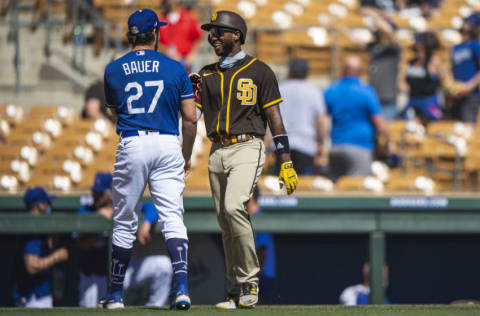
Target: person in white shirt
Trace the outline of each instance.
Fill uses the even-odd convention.
[[[363,284],[359,284],[347,287],[342,292],[339,298],[341,304],[349,306],[360,305],[366,305],[370,304],[370,267],[369,263],[364,263],[363,268],[363,277],[364,279]],[[389,270],[388,266],[384,266],[383,276],[384,278],[384,284],[385,288],[388,287],[388,276]],[[387,297],[384,303],[389,305],[390,303]]]
[[[326,113],[324,101],[322,93],[319,88],[305,81],[307,77],[309,69],[308,61],[301,58],[293,58],[288,63],[289,71],[288,80],[282,82],[279,86],[280,91],[283,101],[280,105],[280,109],[284,122],[285,127],[290,140],[290,149],[292,160],[298,174],[313,174],[315,169],[322,164],[322,150],[324,141],[326,134]]]

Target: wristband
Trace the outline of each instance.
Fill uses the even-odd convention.
[[[273,139],[277,155],[278,154],[284,154],[284,153],[288,154],[290,153],[288,136],[286,135],[277,135],[273,137]]]

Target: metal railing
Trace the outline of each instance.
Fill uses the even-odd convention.
[[[101,13],[89,3],[84,0],[67,0],[72,17],[70,21],[67,16],[63,19],[54,18],[52,10],[53,4],[53,0],[46,0],[46,8],[44,21],[39,26],[45,30],[46,37],[43,46],[43,53],[48,63],[50,57],[56,53],[52,48],[54,27],[58,26],[63,27],[71,26],[73,29],[73,48],[71,54],[65,54],[72,68],[80,74],[86,74],[86,51],[87,45],[85,32],[85,28],[88,23],[95,25],[97,29],[102,29],[104,39],[103,48],[105,52],[114,51],[111,53],[104,53],[106,60],[117,51],[122,50],[122,24],[114,24],[103,17]],[[9,16],[5,19],[0,19],[0,25],[5,25],[9,26],[8,36],[9,42],[14,45],[14,57],[12,61],[15,69],[15,80],[14,87],[17,94],[21,89],[27,87],[22,83],[21,70],[21,57],[29,53],[22,50],[22,40],[20,34],[20,29],[30,27],[33,22],[20,19],[21,6],[21,2],[16,0],[10,0],[9,7]],[[111,32],[112,26],[115,27],[115,36],[113,37]]]

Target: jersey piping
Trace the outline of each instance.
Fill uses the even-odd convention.
[[[278,99],[272,101],[264,105],[262,108],[265,109],[278,103],[282,102],[283,100],[282,98],[278,98]]]
[[[229,94],[227,104],[226,123],[226,134],[229,135],[229,124],[230,106],[231,94],[232,90],[233,82],[237,74],[239,73],[252,64],[257,58],[253,58],[250,62],[235,72],[230,80],[229,89]],[[223,90],[222,92],[222,105],[223,103]],[[222,81],[222,89],[223,87],[223,79]],[[217,129],[217,134],[218,132],[218,127]]]
[[[215,66],[216,70],[220,75],[221,79],[221,94],[222,106],[223,108],[224,100],[224,77],[223,73],[219,70],[218,66],[218,62]],[[220,126],[220,119],[221,107],[217,118],[217,126],[216,130],[218,135],[220,134],[219,130]]]

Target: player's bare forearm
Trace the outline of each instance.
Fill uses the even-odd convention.
[[[316,119],[316,123],[317,149],[317,155],[321,155],[322,151],[323,151],[324,141],[326,139],[327,135],[327,128],[326,119],[325,115],[317,115]]]
[[[280,111],[278,106],[272,106],[264,110],[267,118],[268,125],[272,134],[273,138],[277,135],[285,135],[287,134],[284,126]],[[290,154],[284,153],[283,152],[280,156],[281,161],[283,162],[290,161],[291,159]]]
[[[390,130],[389,132],[388,126],[385,119],[382,115],[376,115],[372,116],[372,121],[378,134],[379,135],[383,136],[387,144],[387,154],[393,154],[395,150],[395,148],[394,144],[391,139]]]
[[[468,92],[472,91],[479,85],[480,81],[480,72],[476,72],[478,73],[466,83],[466,86],[468,90]]]
[[[27,273],[31,274],[35,274],[46,270],[51,267],[57,263],[64,261],[68,259],[68,251],[64,248],[59,248],[47,257],[42,258],[36,255],[25,255],[24,258]]]
[[[187,162],[190,160],[195,139],[197,130],[197,121],[196,108],[193,99],[187,99],[182,101],[181,113],[182,115],[182,134],[183,138],[182,153],[185,160]]]

